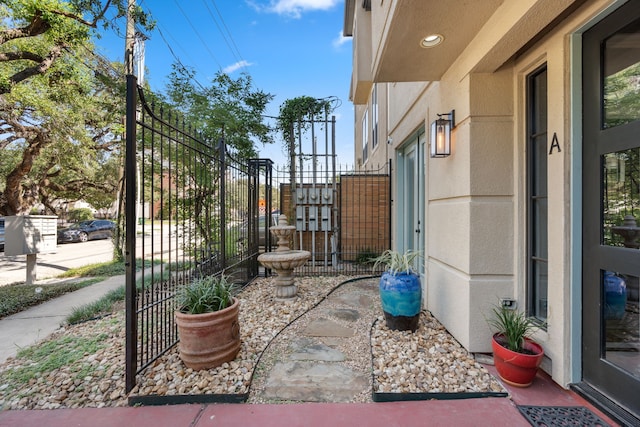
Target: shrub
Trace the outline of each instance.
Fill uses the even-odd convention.
[[[381,255],[368,248],[358,251],[357,255],[355,260],[356,264],[363,265],[370,265],[374,263],[376,258]]]
[[[223,310],[232,304],[232,296],[234,284],[227,281],[225,277],[221,276],[206,276],[193,279],[191,282],[179,290],[176,296],[177,307],[182,313],[199,314]]]
[[[69,218],[70,220],[75,222],[87,220],[90,220],[94,218],[92,211],[88,208],[77,208],[69,211]]]

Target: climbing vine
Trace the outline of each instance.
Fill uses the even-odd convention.
[[[307,96],[302,96],[286,100],[281,106],[279,116],[277,120],[278,129],[282,134],[283,138],[288,149],[291,150],[291,144],[294,144],[295,139],[293,134],[294,130],[294,124],[297,124],[301,133],[307,130],[311,125],[311,121],[318,115],[329,115],[335,108],[335,104],[336,98],[332,97],[320,99]]]

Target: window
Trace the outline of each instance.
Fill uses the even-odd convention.
[[[363,162],[367,160],[368,158],[368,138],[369,134],[368,129],[368,110],[366,110],[363,117],[362,122],[362,154]]]
[[[640,119],[640,97],[639,93],[640,85],[640,47],[637,42],[637,37],[640,32],[640,20],[636,20],[625,28],[607,39],[604,43],[603,50],[604,85],[603,90],[603,128],[605,129],[630,123]]]
[[[376,147],[378,143],[378,109],[377,90],[377,86],[375,83],[373,87],[372,98],[372,148]]]
[[[527,237],[528,246],[527,260],[527,271],[528,314],[542,321],[547,319],[548,269],[548,237],[547,232],[548,216],[547,171],[547,70],[545,65],[527,77],[527,163],[528,167],[527,178],[527,220],[528,224]]]

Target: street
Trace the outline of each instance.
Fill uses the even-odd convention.
[[[111,261],[113,257],[113,245],[111,239],[89,241],[82,243],[74,243],[58,244],[55,252],[37,255],[36,280],[41,280],[54,277],[70,269],[87,265]],[[182,251],[178,250],[175,242],[169,242],[169,228],[164,228],[164,237],[159,229],[145,228],[144,232],[145,236],[144,245],[142,237],[142,228],[139,228],[136,249],[137,258],[143,256],[147,259],[165,257],[165,259],[170,256],[175,260],[182,256]],[[18,282],[26,282],[26,255],[16,256],[6,256],[4,252],[0,252],[0,286]]]
[[[79,267],[90,264],[105,262],[112,260],[112,251],[113,245],[110,239],[103,240],[95,240],[82,243],[76,243],[58,244],[55,253],[37,254],[36,280],[40,280],[54,277],[71,268]],[[5,256],[4,252],[0,252],[0,286],[18,282],[25,282],[26,278],[26,255],[14,256]]]

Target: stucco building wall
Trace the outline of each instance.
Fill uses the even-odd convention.
[[[433,79],[426,68],[423,81],[390,81],[381,64],[391,52],[386,42],[397,1],[374,2],[370,17],[363,12],[358,18],[367,21],[371,42],[368,74],[377,88],[380,144],[370,154],[368,162],[378,164],[395,159],[400,149],[418,129],[424,128],[428,138],[430,124],[441,114],[455,109],[455,128],[452,133],[452,154],[445,158],[424,158],[425,178],[425,305],[466,348],[473,352],[490,352],[490,331],[485,320],[500,298],[512,298],[522,305],[526,304],[526,193],[526,76],[545,63],[548,71],[548,133],[557,137],[561,149],[548,154],[548,325],[534,336],[543,345],[547,357],[543,367],[560,384],[565,385],[579,379],[580,349],[574,337],[581,335],[579,295],[581,284],[572,267],[580,256],[580,248],[573,247],[577,205],[572,169],[581,147],[574,130],[581,124],[575,122],[575,81],[580,71],[580,57],[575,55],[574,37],[607,8],[620,2],[600,0],[580,2],[565,0],[507,0],[490,4],[496,8],[442,74]],[[371,108],[371,98],[362,99],[360,92],[355,98],[356,158],[362,147],[358,135],[364,110]],[[408,74],[398,70],[399,80]]]

